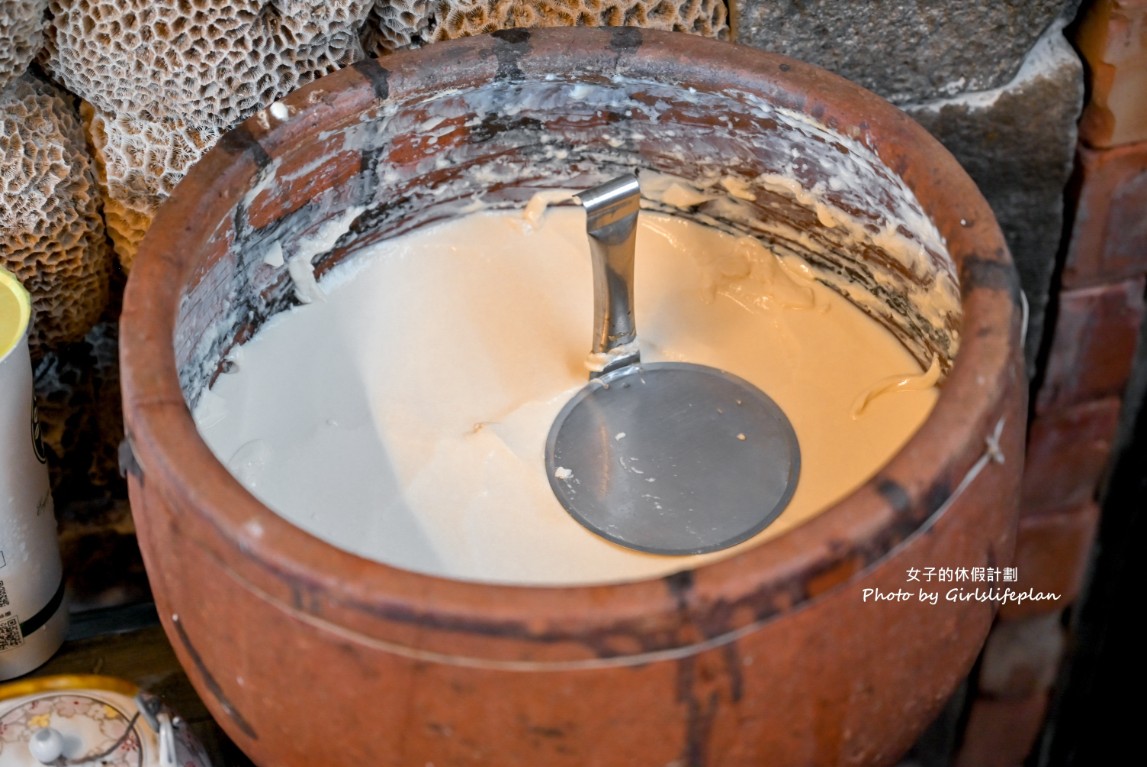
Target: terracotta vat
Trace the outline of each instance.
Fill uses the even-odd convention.
[[[122,323],[125,460],[139,538],[164,626],[195,686],[228,734],[260,765],[570,765],[883,765],[903,754],[970,668],[994,616],[994,602],[946,596],[999,583],[914,581],[915,569],[1004,567],[1011,558],[1027,389],[1020,362],[1020,293],[1002,236],[985,201],[948,153],[905,115],[850,83],[798,62],[700,38],[627,29],[513,31],[434,46],[354,66],[304,88],[233,131],[192,171],[157,217],[131,275]],[[924,362],[938,354],[947,371],[938,405],[913,440],[862,488],[805,525],[727,559],[665,578],[597,586],[546,588],[460,582],[407,572],[345,553],[283,521],[246,492],[199,439],[188,408],[225,365],[226,353],[294,299],[286,269],[262,261],[271,242],[286,248],[352,207],[362,208],[342,236],[314,261],[319,276],[366,244],[454,214],[482,191],[487,205],[518,205],[548,185],[586,189],[628,167],[691,179],[737,177],[738,192],[676,211],[806,254],[818,273],[859,286],[858,300]],[[946,243],[948,254],[920,247],[937,272],[951,270],[960,283],[956,311],[935,311],[932,276],[908,269],[882,248],[881,232],[913,241],[929,219]],[[841,228],[776,178],[787,174],[862,225],[859,247],[837,248]],[[869,589],[913,594],[911,599],[873,601]],[[921,586],[940,593],[935,605],[917,599]]]

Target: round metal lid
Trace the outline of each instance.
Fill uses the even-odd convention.
[[[569,513],[587,528],[621,545],[651,553],[679,555],[704,553],[736,545],[760,531],[780,514],[794,494],[800,467],[799,445],[789,420],[773,400],[743,379],[713,368],[683,362],[630,365],[592,380],[569,401],[554,422],[546,444],[546,466],[551,487]]]

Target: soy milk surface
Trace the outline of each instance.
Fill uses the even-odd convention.
[[[636,314],[643,361],[680,360],[720,367],[757,385],[779,404],[795,427],[802,453],[801,478],[789,508],[756,538],[724,552],[691,557],[667,557],[636,552],[599,539],[571,518],[554,497],[545,474],[543,444],[560,407],[585,383],[592,324],[592,283],[582,211],[562,206],[544,213],[480,212],[385,242],[329,276],[309,303],[278,316],[232,356],[232,370],[202,396],[194,415],[209,447],[248,489],[281,516],[340,548],[399,567],[458,579],[523,584],[600,583],[659,576],[727,555],[799,524],[854,489],[886,462],[923,421],[935,401],[937,368],[924,373],[894,337],[835,293],[813,280],[799,260],[779,260],[757,243],[681,219],[643,212],[638,232]]]

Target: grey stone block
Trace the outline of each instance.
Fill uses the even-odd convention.
[[[1055,24],[1033,48],[1017,76],[1005,86],[996,90],[905,107],[908,112],[948,148],[978,185],[996,215],[1012,253],[1031,309],[1026,350],[1029,375],[1034,373],[1036,355],[1043,332],[1044,318],[1062,236],[1065,188],[1072,169],[1077,136],[1076,125],[1081,110],[1084,90],[1082,64],[1061,33],[1061,24]]]
[[[736,41],[814,63],[873,90],[896,104],[1000,87],[1012,79],[1035,42],[1063,14],[1073,15],[1080,0],[1025,0],[1019,3],[996,0],[875,0],[866,3],[849,0],[729,0],[734,10],[733,37]]]

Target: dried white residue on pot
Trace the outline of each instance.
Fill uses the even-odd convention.
[[[842,418],[864,421],[873,402],[941,384],[957,351],[961,310],[956,275],[942,238],[905,182],[885,167],[859,134],[854,139],[748,92],[704,92],[620,74],[610,80],[579,82],[557,76],[395,97],[352,123],[312,137],[328,154],[312,159],[275,157],[257,172],[230,222],[220,222],[218,233],[230,255],[206,269],[184,299],[177,326],[176,348],[182,386],[189,404],[210,421],[221,417],[208,386],[235,366],[237,348],[282,311],[311,302],[305,311],[326,311],[322,295],[367,266],[371,247],[429,225],[475,212],[518,209],[523,230],[538,228],[547,206],[569,206],[571,190],[585,189],[625,172],[639,172],[645,210],[704,224],[734,238],[735,245],[697,277],[701,295],[758,308],[824,312],[813,293],[826,288],[846,299],[888,329],[915,360],[914,370],[894,370],[848,395]],[[254,488],[269,456],[266,446],[253,443],[230,453],[236,474]],[[324,181],[333,154],[361,157],[359,173],[334,185]],[[300,195],[279,206],[284,212],[270,222],[250,212],[274,208],[278,195]],[[580,371],[589,343],[578,340]],[[396,365],[393,355],[376,363]]]
[[[409,201],[409,225],[458,213],[460,201],[482,200],[494,208],[521,204],[537,190],[586,188],[591,177],[600,180],[626,168],[643,171],[643,196],[663,209],[721,228],[755,235],[780,254],[803,257],[820,279],[891,328],[925,367],[937,356],[945,373],[958,348],[959,294],[955,272],[941,237],[911,191],[862,141],[831,130],[807,115],[775,105],[749,92],[704,93],[617,75],[608,83],[565,82],[559,79],[432,94],[414,109],[391,106],[344,133],[345,149],[369,153],[397,136],[410,137],[409,148],[424,153],[400,167],[380,159],[376,171],[380,188],[370,203],[386,205],[397,184]],[[667,121],[670,113],[675,121],[719,115],[716,124],[685,126]],[[523,151],[483,154],[487,145],[502,142]],[[470,143],[451,143],[458,130],[470,131]],[[544,115],[561,114],[560,124],[551,130]],[[518,197],[509,192],[485,195],[487,189],[520,189]],[[464,117],[431,121],[427,115],[456,114]]]
[[[312,259],[317,255],[328,252],[334,247],[339,238],[346,234],[353,223],[362,212],[363,207],[351,207],[343,211],[339,215],[324,222],[315,234],[301,239],[296,246],[293,253],[286,262],[297,299],[303,304],[324,300],[325,296],[315,277]],[[280,243],[275,242],[271,247],[281,247]]]

